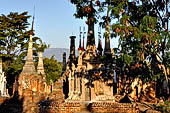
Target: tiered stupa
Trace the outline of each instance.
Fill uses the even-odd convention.
[[[37,69],[38,74],[40,75],[44,75],[45,76],[44,68],[43,61],[43,52],[40,51],[39,54],[39,59]]]
[[[33,59],[33,51],[32,46],[33,48],[33,42],[32,37],[34,33],[33,32],[33,22],[32,24],[32,28],[30,34],[30,38],[29,42],[28,51],[25,64],[21,73],[18,79],[17,77],[13,88],[14,95],[18,95],[20,99],[21,98],[24,98],[23,103],[23,112],[25,113],[29,113],[35,111],[37,111],[38,107],[37,106],[39,101],[46,99],[47,97],[51,99],[57,97],[61,99],[64,99],[64,96],[62,92],[62,80],[59,81],[61,82],[56,81],[55,83],[50,84],[50,85],[46,83],[46,79],[45,78],[46,76],[44,71],[43,60],[43,53],[41,52],[39,52],[39,60],[36,72]]]
[[[118,72],[117,75],[115,70],[116,68],[113,61],[114,57],[113,58],[114,53],[113,49],[110,48],[110,42],[109,11],[107,13],[106,22],[106,26],[105,43],[104,54],[103,51],[101,39],[101,34],[99,31],[99,38],[97,50],[96,49],[95,41],[94,28],[94,22],[90,21],[90,18],[93,18],[93,14],[88,14],[88,18],[87,23],[88,26],[87,39],[86,49],[84,49],[84,32],[83,35],[83,46],[82,48],[81,40],[81,36],[82,32],[80,30],[80,36],[78,52],[78,56],[76,59],[75,54],[75,36],[70,37],[71,41],[70,46],[70,56],[68,60],[65,72],[64,71],[63,76],[65,79],[64,84],[67,86],[64,86],[64,87],[67,93],[64,94],[68,96],[68,100],[92,101],[98,101],[109,100],[114,101],[115,95],[115,94],[119,95],[123,95],[129,93],[129,95],[133,98],[138,98],[141,96],[138,96],[141,91],[146,92],[147,88],[149,87],[151,88],[148,89],[153,89],[153,92],[150,93],[151,97],[155,98],[154,88],[153,88],[149,85],[143,84],[139,78],[135,78],[130,85],[129,81],[125,77],[119,76]],[[131,92],[125,91],[124,85],[124,83],[126,87],[131,87],[132,91]],[[124,91],[124,94],[120,93]]]
[[[63,75],[68,81],[69,87],[68,100],[79,100],[83,101],[98,100],[112,100],[113,98],[113,85],[109,85],[114,83],[113,82],[112,80],[105,81],[102,79],[98,80],[94,80],[94,77],[101,76],[101,70],[103,66],[103,64],[100,58],[102,56],[102,52],[103,50],[100,38],[99,37],[98,52],[97,52],[95,43],[94,26],[94,22],[90,21],[89,18],[90,18],[94,15],[90,15],[89,13],[88,21],[88,25],[87,40],[86,49],[84,49],[84,37],[85,31],[84,29],[83,36],[83,48],[81,45],[81,36],[82,32],[80,30],[80,38],[78,52],[78,56],[77,61],[74,53],[75,51],[75,36],[71,36],[70,52],[70,56],[68,60],[66,70],[64,74]],[[106,46],[106,52],[108,52],[110,47],[111,46]],[[106,40],[108,41],[105,43],[110,45],[110,41]],[[71,62],[71,66],[70,64]]]
[[[33,48],[33,43],[32,36],[34,35],[33,30],[33,22],[32,24],[32,28],[30,33],[30,37],[28,47],[28,51],[26,59],[26,62],[21,73],[22,75],[33,74],[37,74],[35,68],[33,60],[33,51],[32,46]],[[34,20],[33,21],[34,23]]]

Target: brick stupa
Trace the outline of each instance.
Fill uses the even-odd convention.
[[[28,51],[26,59],[26,62],[24,66],[21,74],[23,75],[32,74],[36,74],[36,72],[33,60],[33,52],[32,48],[33,44],[32,38],[33,32],[33,26],[30,34],[30,38],[28,47]]]
[[[37,70],[38,74],[46,76],[45,75],[43,62],[43,52],[40,51],[39,54],[39,60]]]

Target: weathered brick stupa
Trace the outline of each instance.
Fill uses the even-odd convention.
[[[85,50],[84,45],[85,30],[84,28],[83,35],[83,44],[81,44],[81,36],[82,32],[80,30],[80,41],[78,50],[79,54],[78,53],[78,57],[76,60],[75,53],[75,36],[70,36],[71,41],[70,42],[70,56],[68,60],[65,73],[63,75],[65,79],[66,82],[67,80],[69,85],[68,89],[69,93],[68,94],[68,100],[74,100],[87,101],[106,100],[113,100],[113,80],[109,80],[105,81],[103,79],[95,80],[92,83],[93,77],[94,76],[98,76],[102,73],[102,69],[104,65],[101,60],[100,57],[102,56],[102,52],[103,50],[100,38],[101,36],[99,35],[99,42],[97,50],[96,49],[94,31],[94,22],[91,22],[89,19],[93,15],[89,15],[88,22],[87,21],[88,25],[87,40],[86,48]],[[106,42],[105,40],[105,53],[111,55],[110,44],[110,40],[108,35]],[[107,26],[107,30],[109,29]]]
[[[38,103],[42,100],[51,99],[55,98],[56,100],[57,98],[64,99],[64,96],[62,92],[62,79],[61,79],[55,83],[51,83],[49,86],[46,82],[46,76],[44,71],[43,60],[43,53],[41,52],[39,52],[39,59],[37,68],[37,72],[34,65],[33,56],[33,50],[32,48],[33,44],[32,37],[34,33],[33,32],[33,22],[32,24],[32,28],[30,34],[29,44],[28,47],[28,51],[25,64],[21,73],[17,79],[16,77],[16,80],[14,84],[13,91],[15,96],[18,95],[20,99],[23,98],[23,112],[26,113],[30,113],[34,111],[38,112]]]
[[[116,96],[125,96],[125,93],[126,94],[134,100],[139,100],[137,99],[141,98],[145,101],[148,100],[151,102],[156,102],[156,94],[155,83],[152,82],[144,83],[138,78],[134,78],[131,83],[127,78],[127,77],[122,78],[118,73],[117,75],[113,66],[114,53],[113,49],[110,48],[110,26],[108,13],[107,12],[106,23],[105,45],[105,47],[103,50],[102,45],[101,38],[101,34],[100,29],[98,33],[99,35],[99,40],[97,50],[96,49],[94,31],[94,22],[91,22],[90,19],[93,15],[89,15],[87,22],[88,24],[87,40],[86,49],[84,47],[85,28],[82,33],[81,29],[80,30],[80,36],[78,52],[78,56],[76,59],[75,54],[75,41],[76,37],[74,36],[70,36],[70,54],[65,71],[63,74],[63,78],[65,78],[64,83],[66,85],[64,90],[69,93],[64,95],[68,95],[67,101],[68,100],[90,101],[101,101],[106,100],[115,101]],[[128,94],[128,90],[126,91],[125,87],[131,87],[132,91]],[[82,35],[83,33],[83,44],[81,44],[81,41]],[[101,58],[101,57],[105,57],[105,62]],[[144,94],[140,93],[144,91]],[[120,92],[124,92],[123,94]],[[149,96],[146,95],[148,94]],[[143,97],[140,96],[142,95]]]
[[[41,50],[39,53],[39,59],[37,69],[38,74],[41,75],[45,76],[44,68],[43,63],[43,52]]]

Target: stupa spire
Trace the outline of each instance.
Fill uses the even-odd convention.
[[[81,43],[81,36],[82,32],[81,31],[81,26],[80,29],[80,37],[79,35],[80,39],[79,42],[79,46],[78,50],[82,50]]]
[[[74,61],[76,57],[75,56],[75,40],[76,36],[70,36],[70,54],[69,58],[71,62],[75,62]]]
[[[99,40],[98,43],[98,48],[97,49],[99,53],[99,55],[102,55],[103,48],[102,48],[101,35],[101,28],[99,26],[98,32],[98,36]]]
[[[28,47],[28,51],[26,59],[26,62],[21,73],[22,74],[35,74],[36,72],[33,60],[33,54],[32,45],[33,47],[32,35],[34,35],[33,31],[34,17],[33,15],[32,28],[31,29],[29,42]]]
[[[66,68],[66,52],[64,52],[63,55],[63,64],[62,71],[65,72]]]
[[[34,21],[34,17],[33,15],[32,27],[31,28],[30,35],[34,35],[33,29]]]
[[[44,69],[43,58],[43,52],[41,50],[39,53],[39,59],[37,69],[38,74],[43,75],[45,75]]]
[[[30,30],[30,35],[32,35],[33,37],[34,33],[34,29],[33,31],[34,23],[35,11],[35,5],[34,7],[34,13],[32,23],[31,32]]]
[[[94,31],[94,21],[91,20],[94,20],[94,15],[95,9],[93,7],[92,1],[90,1],[90,5],[91,11],[88,15],[87,21],[88,27],[87,41],[86,49],[87,48],[90,46],[95,46],[95,42]]]
[[[104,54],[107,55],[111,55],[110,42],[109,33],[110,35],[110,29],[109,22],[110,24],[109,19],[109,10],[107,11],[106,24],[106,30],[105,41],[105,45]]]
[[[84,44],[84,40],[86,32],[85,31],[85,27],[83,27],[83,45],[82,49],[85,50]]]

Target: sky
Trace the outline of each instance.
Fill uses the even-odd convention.
[[[0,0],[1,5],[0,10],[0,15],[3,14],[7,15],[11,12],[16,12],[21,13],[25,11],[27,11],[29,15],[33,16],[34,12],[34,5],[35,7],[35,19],[34,24],[35,36],[40,37],[46,44],[50,44],[50,48],[69,48],[70,44],[69,36],[74,35],[76,36],[76,48],[78,48],[79,42],[79,28],[85,26],[87,33],[87,26],[85,23],[86,19],[80,20],[82,19],[77,19],[73,16],[76,10],[75,5],[71,4],[68,0]],[[95,34],[96,46],[98,42],[98,27],[99,26],[95,25]],[[111,46],[112,48],[117,46],[117,40],[115,39],[111,39]],[[104,39],[102,39],[102,44],[104,48]],[[28,22],[31,23],[32,19],[31,17]],[[30,29],[31,28],[31,24],[29,28]],[[86,38],[85,41],[86,43]]]

